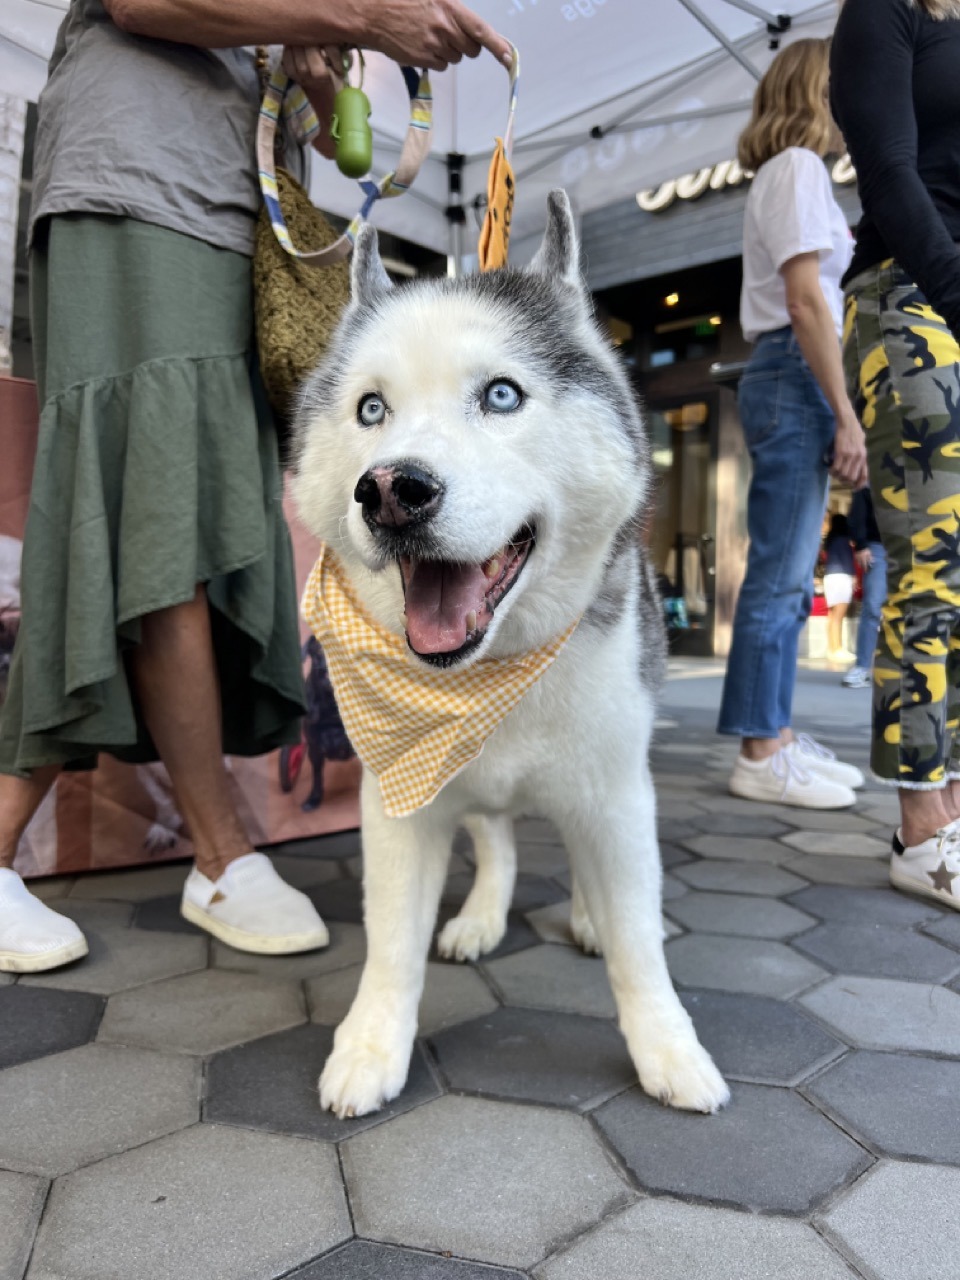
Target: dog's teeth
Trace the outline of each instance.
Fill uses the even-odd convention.
[[[466,629],[468,633],[476,630],[478,621],[478,616],[476,611],[471,611],[467,614],[466,621]]]
[[[501,565],[501,561],[499,557],[489,560],[484,567],[485,576],[492,578],[496,576],[499,571]]]

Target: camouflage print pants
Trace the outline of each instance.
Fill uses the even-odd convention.
[[[871,765],[877,776],[909,789],[934,789],[960,773],[960,468],[960,348],[950,330],[900,268],[890,260],[855,277],[847,288],[844,336],[844,359],[848,388],[866,433],[871,491],[881,537],[887,556],[887,600],[883,608],[873,670],[873,735]]]

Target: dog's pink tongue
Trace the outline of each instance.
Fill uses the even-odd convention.
[[[485,591],[490,585],[480,565],[462,565],[442,562],[412,561],[407,575],[405,604],[408,640],[418,654],[454,652],[463,646],[467,637],[467,617],[472,612],[477,615],[478,622],[473,624],[482,627],[487,621],[484,601]]]

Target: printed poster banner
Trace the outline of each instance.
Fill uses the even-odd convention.
[[[21,843],[14,866],[25,877],[137,865],[193,856],[190,838],[175,803],[163,765],[129,766],[103,756],[96,771],[62,775],[34,818]],[[301,745],[257,759],[226,758],[238,809],[256,848],[358,827],[360,769],[339,720],[320,648],[301,624],[308,709]],[[19,567],[37,433],[36,386],[28,380],[0,377],[0,574],[0,707],[4,696],[9,663],[19,623]],[[295,519],[288,505],[298,584],[304,584],[317,555],[316,543]]]

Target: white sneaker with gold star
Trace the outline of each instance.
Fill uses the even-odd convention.
[[[904,846],[899,829],[893,836],[890,869],[890,881],[895,887],[939,901],[955,909],[960,909],[960,822],[954,822],[939,831],[931,838],[915,846]]]

